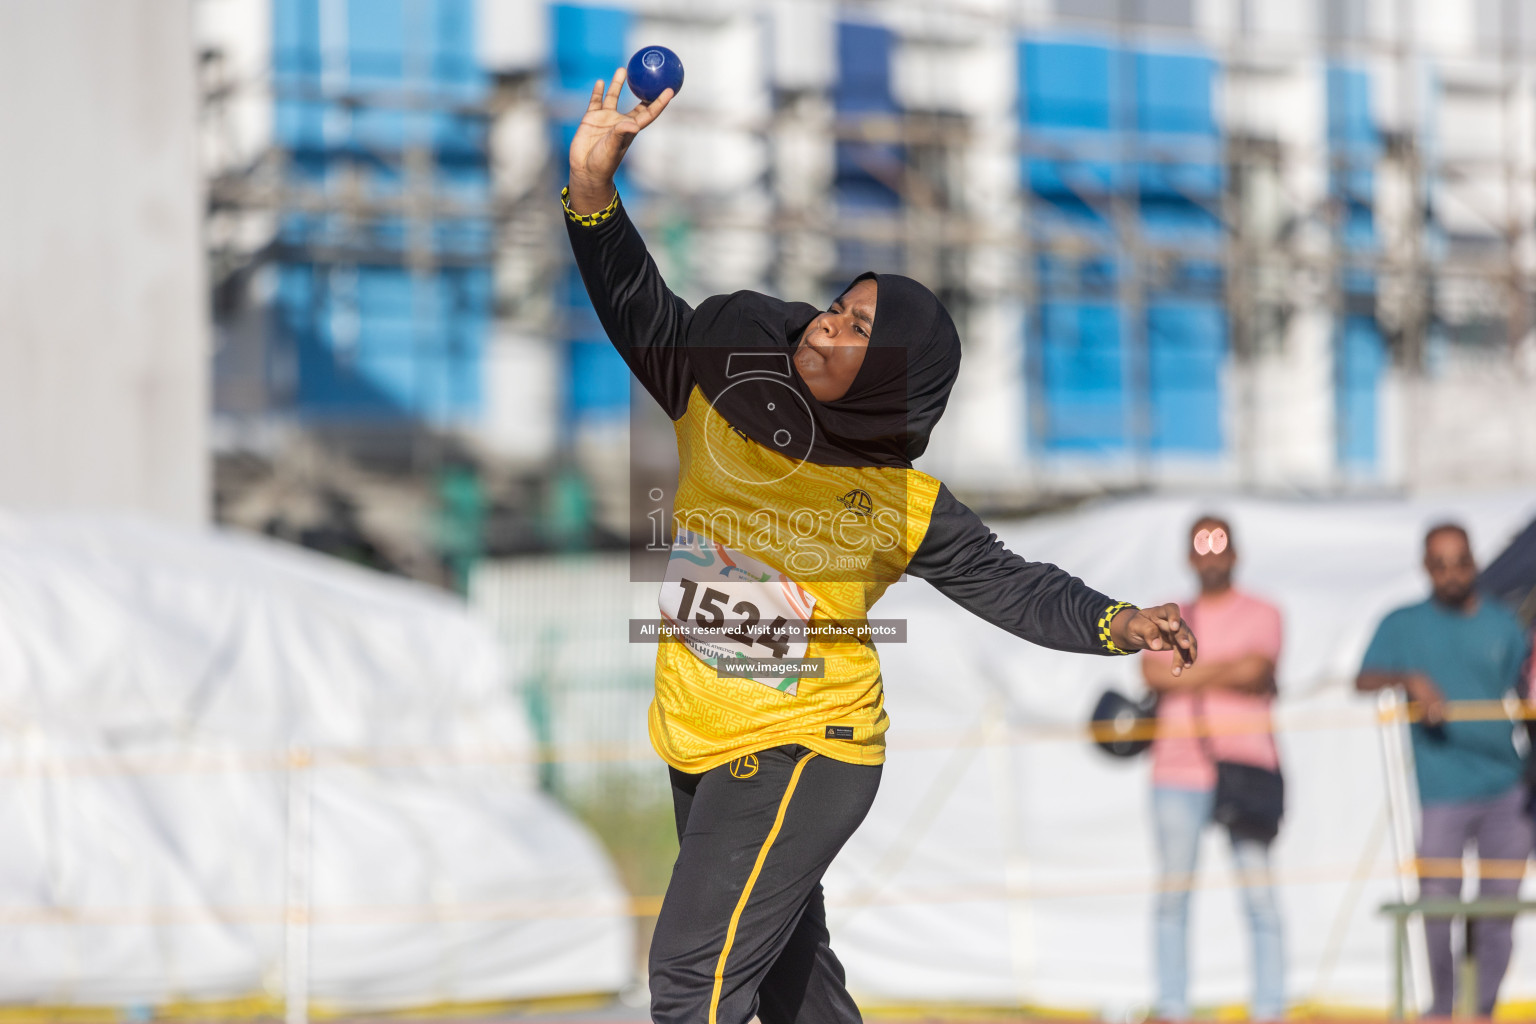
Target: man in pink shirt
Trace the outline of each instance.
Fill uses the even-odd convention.
[[[1199,663],[1175,676],[1167,654],[1142,654],[1143,675],[1149,686],[1160,694],[1158,737],[1153,745],[1153,815],[1160,865],[1160,884],[1154,917],[1158,992],[1154,1016],[1163,1020],[1187,1020],[1188,907],[1202,830],[1212,822],[1217,759],[1279,770],[1270,714],[1282,641],[1281,615],[1276,607],[1231,585],[1237,555],[1230,524],[1218,516],[1203,516],[1190,527],[1188,561],[1200,580],[1200,596],[1181,605],[1182,615],[1202,640]],[[1279,1021],[1285,1012],[1285,968],[1279,911],[1269,879],[1269,840],[1234,834],[1231,838],[1251,934],[1254,981],[1250,1018],[1261,1021]]]

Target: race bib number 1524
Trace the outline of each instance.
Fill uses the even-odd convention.
[[[716,665],[720,659],[778,660],[804,658],[808,643],[808,625],[817,598],[779,571],[695,532],[680,531],[674,542],[659,597],[660,612],[672,630],[698,657]],[[764,674],[755,681],[789,694],[797,693],[798,677]]]

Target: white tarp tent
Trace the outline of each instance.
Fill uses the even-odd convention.
[[[1148,762],[1115,762],[1084,741],[1081,727],[1106,684],[1141,693],[1136,660],[1063,655],[1021,642],[962,611],[925,584],[910,581],[892,588],[874,614],[908,620],[908,643],[881,647],[892,731],[882,790],[868,819],[834,864],[827,881],[831,929],[853,989],[867,1000],[1076,1006],[1116,1013],[1147,1004],[1151,996],[1151,909],[1155,879],[1150,823]],[[1192,517],[1210,508],[1231,515],[1240,549],[1239,583],[1282,606],[1287,634],[1280,672],[1279,738],[1288,786],[1289,814],[1274,856],[1286,929],[1291,1000],[1327,1006],[1383,1006],[1387,999],[1390,929],[1376,908],[1399,896],[1399,867],[1412,851],[1394,848],[1375,705],[1349,689],[1359,658],[1380,615],[1427,592],[1418,564],[1423,527],[1447,515],[1464,521],[1485,564],[1536,512],[1536,493],[1395,501],[1128,500],[1032,520],[1000,531],[1011,548],[1029,558],[1056,562],[1108,593],[1143,604],[1177,599],[1193,589],[1183,542]],[[1212,829],[1201,854],[1203,883],[1192,908],[1192,995],[1201,1004],[1242,1002],[1247,996],[1248,943],[1223,837]],[[1536,998],[1536,918],[1520,923],[1505,998]]]
[[[322,1006],[357,1008],[521,998],[619,989],[633,973],[627,898],[597,842],[534,785],[532,742],[520,709],[505,690],[494,642],[458,602],[435,592],[254,538],[99,518],[0,518],[0,831],[0,1001],[11,1003],[144,1004],[280,993],[298,983]]]

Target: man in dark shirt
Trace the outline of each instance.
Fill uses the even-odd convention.
[[[1530,648],[1524,630],[1511,611],[1475,592],[1477,569],[1464,528],[1444,523],[1426,534],[1424,564],[1433,584],[1432,598],[1393,611],[1381,622],[1365,655],[1356,686],[1364,692],[1399,686],[1421,711],[1410,732],[1422,815],[1419,861],[1422,895],[1427,898],[1457,898],[1462,888],[1461,861],[1466,845],[1475,844],[1479,860],[1489,863],[1478,885],[1483,898],[1515,898],[1533,841],[1532,821],[1523,810],[1522,760],[1514,745],[1512,724],[1504,716],[1454,716],[1450,704],[1465,701],[1499,702],[1518,688]],[[1473,940],[1478,968],[1478,1014],[1491,1015],[1512,950],[1513,918],[1482,918],[1475,923]],[[1431,1016],[1450,1016],[1455,976],[1450,919],[1425,920],[1434,995]]]

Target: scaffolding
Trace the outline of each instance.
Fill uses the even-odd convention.
[[[646,142],[679,150],[665,160],[642,143],[631,156],[631,208],[674,286],[691,298],[739,286],[825,295],[870,257],[928,282],[946,301],[987,372],[977,405],[1020,416],[1004,430],[978,411],[950,446],[936,445],[940,468],[1002,504],[1023,496],[1179,482],[1307,492],[1518,482],[1536,478],[1536,339],[1532,339],[1536,211],[1536,16],[1515,0],[1357,3],[1200,5],[1139,0],[1062,0],[946,7],[905,2],[650,5],[631,18],[631,34],[688,32],[697,52],[714,44],[765,47],[764,34],[875,24],[889,36],[892,100],[881,109],[849,109],[836,76],[797,76],[770,61],[758,81],[733,83],[697,60],[684,95]],[[559,78],[557,54],[494,73],[480,97],[447,99],[401,90],[284,84],[346,111],[444,109],[484,127],[492,188],[484,203],[455,198],[435,178],[431,153],[407,147],[397,154],[399,191],[379,197],[357,175],[306,185],[292,174],[292,155],[273,140],[241,158],[213,161],[208,236],[219,309],[229,311],[256,268],[287,257],[334,264],[385,258],[368,240],[379,223],[405,223],[405,243],[384,254],[423,274],[455,259],[494,269],[493,329],[560,345],[591,327],[568,301],[570,270],[554,196],[564,175],[559,128],[579,118],[580,102]],[[1051,409],[1044,358],[1055,303],[1086,297],[1114,308],[1121,329],[1125,443],[1108,457],[1063,457],[1040,444]],[[1221,449],[1186,459],[1159,449],[1156,420],[1179,396],[1155,398],[1149,320],[1161,294],[1202,288],[1223,317]],[[1099,47],[1115,62],[1112,130],[1076,137],[1032,123],[1017,84],[1026,41],[1064,39]],[[1146,132],[1136,122],[1147,54],[1194,53],[1213,62],[1208,137]],[[739,188],[725,194],[677,171],[687,154],[732,153],[701,142],[752,147],[761,154]],[[236,97],[254,88],[278,99],[274,81],[205,74],[205,138],[226,138]],[[1198,239],[1160,237],[1147,227],[1148,181],[1213,225]],[[278,224],[296,213],[329,219],[341,227],[326,244],[284,249]],[[1054,188],[1088,215],[1054,219],[1031,168],[1109,167],[1105,176],[1058,174]],[[485,247],[447,257],[432,240],[451,222],[488,225]],[[1001,101],[978,101],[963,91],[990,59]],[[846,202],[852,177],[894,198],[872,206]],[[576,442],[568,422],[553,429],[552,460]],[[969,465],[962,450],[990,447],[994,454]],[[733,107],[718,95],[734,87],[750,98]],[[1186,173],[1194,163],[1216,168],[1203,182]],[[1105,265],[1109,278],[1083,283]]]

